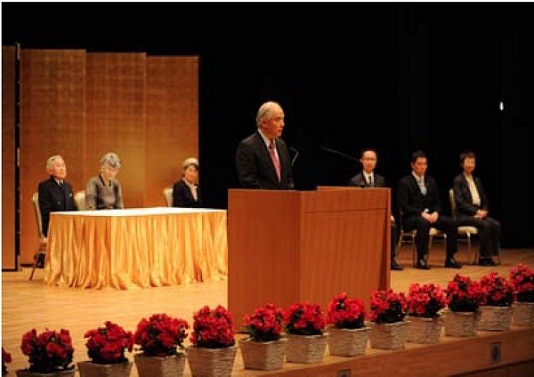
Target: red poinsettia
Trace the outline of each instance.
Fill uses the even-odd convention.
[[[249,332],[251,338],[256,341],[261,342],[273,341],[280,339],[283,328],[283,312],[281,308],[277,307],[273,304],[265,304],[267,305],[255,309],[252,315],[244,315],[244,324],[245,330]]]
[[[215,309],[211,310],[209,306],[205,306],[195,313],[194,318],[193,331],[190,337],[192,344],[199,347],[212,348],[221,348],[233,346],[235,343],[235,332],[233,318],[232,314],[228,310],[219,304]]]
[[[472,281],[469,277],[456,274],[451,282],[449,282],[446,291],[446,296],[449,302],[448,305],[449,309],[456,312],[473,312],[478,310],[479,306],[485,302],[485,295],[478,282]]]
[[[343,292],[332,299],[328,306],[327,323],[333,325],[337,328],[352,329],[360,328],[364,327],[364,321],[366,313],[365,305],[363,301],[357,298],[349,298],[345,292]]]
[[[320,306],[315,304],[301,303],[295,303],[286,310],[284,314],[284,323],[287,333],[299,335],[322,335],[325,327],[325,318],[322,310]]]
[[[105,327],[101,327],[89,331],[85,333],[84,338],[88,338],[86,345],[88,349],[88,355],[93,363],[102,364],[108,364],[125,363],[129,361],[125,356],[125,350],[132,352],[134,341],[132,332],[126,331],[120,326],[110,321],[105,321]]]
[[[74,350],[71,337],[69,331],[64,329],[58,331],[46,329],[43,333],[38,334],[36,330],[32,330],[24,334],[22,338],[21,349],[24,355],[29,356],[30,371],[41,373],[49,373],[71,369],[75,366],[69,364],[72,364]]]
[[[6,375],[8,373],[7,364],[12,362],[12,358],[10,353],[8,353],[2,346],[2,375]]]
[[[511,306],[515,299],[515,294],[513,285],[505,278],[501,276],[496,272],[492,272],[480,278],[480,285],[485,297],[485,305],[502,306],[502,307]]]
[[[134,335],[134,342],[139,346],[146,356],[161,356],[175,355],[177,352],[177,347],[184,349],[183,343],[187,336],[186,330],[190,327],[185,320],[171,317],[164,313],[161,314],[154,314],[148,319],[144,318],[138,323],[136,331]]]
[[[417,283],[412,283],[409,288],[408,301],[408,311],[409,315],[414,316],[429,318],[437,317],[440,310],[446,307],[448,302],[445,296],[445,293],[440,286],[432,283],[430,284],[425,284],[421,285]]]
[[[517,301],[524,302],[534,302],[534,270],[530,269],[528,265],[520,263],[516,267],[512,268],[509,274],[509,278],[511,283],[515,290],[517,297]]]
[[[388,290],[382,290],[376,291],[371,294],[371,306],[370,321],[378,323],[395,323],[403,320],[407,311],[407,301],[404,293],[397,293],[390,289]]]

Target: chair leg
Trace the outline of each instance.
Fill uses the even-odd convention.
[[[29,280],[31,281],[33,280],[34,272],[41,260],[43,260],[43,266],[44,264],[45,253],[43,252],[39,252],[36,256],[33,264],[31,274],[30,272]]]
[[[415,246],[415,240],[413,236],[411,238],[411,245],[412,261],[413,267],[416,267],[417,261],[417,250]]]
[[[468,256],[468,261],[472,260],[471,259],[471,242],[470,233],[466,233],[467,242]]]

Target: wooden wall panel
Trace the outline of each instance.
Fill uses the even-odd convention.
[[[82,186],[83,159],[83,144],[85,103],[84,99],[86,56],[85,50],[22,50],[21,52],[21,105],[20,154],[21,206],[20,210],[21,228],[21,263],[30,263],[38,246],[37,227],[34,211],[31,200],[32,195],[37,189],[38,183],[48,177],[45,166],[47,158],[54,154],[62,154],[69,170],[67,180],[73,184],[73,189],[78,190]]]
[[[15,253],[15,157],[15,68],[16,50],[14,46],[3,46],[2,49],[2,269],[12,269],[16,268]]]
[[[143,195],[145,188],[145,106],[146,84],[146,53],[87,53],[86,114],[85,151],[86,166],[84,172],[85,183],[91,177],[98,174],[100,157],[104,154],[112,151],[118,154],[122,161],[122,169],[117,177],[123,186],[124,202],[125,208],[143,207]]]
[[[144,202],[146,207],[166,206],[162,192],[163,188],[169,186],[181,178],[182,162],[188,157],[199,157],[198,118],[198,57],[147,57],[147,114],[146,137],[146,177]]]

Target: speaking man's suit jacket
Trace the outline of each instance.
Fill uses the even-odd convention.
[[[366,187],[370,187],[363,173],[363,171],[362,171],[350,179],[349,184],[349,186]],[[373,187],[385,187],[385,181],[384,177],[380,175],[373,172]]]
[[[241,187],[246,188],[283,190],[294,189],[294,185],[292,169],[290,157],[286,143],[280,138],[275,139],[275,142],[280,163],[281,173],[281,180],[279,181],[268,149],[259,132],[257,131],[240,142],[236,154],[236,171]]]
[[[44,236],[47,236],[50,217],[50,212],[63,211],[71,211],[76,210],[73,196],[72,187],[68,182],[63,181],[63,187],[60,187],[56,180],[52,176],[47,180],[38,184],[38,196],[42,222],[42,227]]]

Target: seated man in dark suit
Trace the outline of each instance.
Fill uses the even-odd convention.
[[[58,211],[71,211],[76,209],[73,196],[72,186],[64,180],[67,174],[67,170],[66,165],[63,159],[60,155],[54,155],[48,158],[46,166],[47,171],[50,176],[47,180],[40,182],[38,186],[38,198],[41,215],[43,236],[47,237],[50,218],[50,213]],[[42,267],[44,263],[44,259],[38,262],[38,266]]]
[[[377,162],[377,154],[375,150],[370,148],[367,148],[362,150],[360,161],[363,167],[362,171],[350,179],[349,186],[355,186],[364,188],[367,187],[386,187],[384,176],[379,175],[374,172]],[[392,215],[391,217],[391,270],[403,270],[403,267],[396,263],[398,235],[398,228]]]
[[[404,227],[407,232],[416,228],[417,232],[415,239],[418,257],[417,268],[422,269],[428,269],[430,268],[426,261],[428,250],[430,228],[433,227],[446,233],[447,239],[446,246],[447,244],[445,267],[452,268],[461,268],[461,264],[454,260],[454,256],[457,251],[457,226],[453,219],[441,214],[441,207],[438,188],[435,181],[432,177],[426,175],[427,166],[427,155],[422,151],[415,151],[412,155],[411,162],[412,172],[399,181],[397,193],[397,199],[403,218]]]
[[[500,255],[500,242],[501,226],[500,222],[489,216],[489,208],[488,199],[483,187],[480,179],[472,174],[476,165],[476,156],[474,152],[465,152],[460,155],[460,164],[464,171],[456,177],[453,182],[454,197],[456,204],[456,212],[458,224],[463,225],[474,226],[478,229],[479,235],[479,265],[486,266],[494,266],[496,264],[492,257]]]

